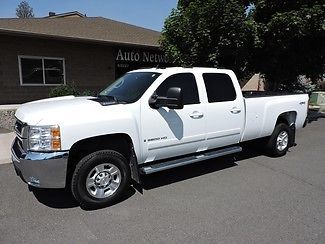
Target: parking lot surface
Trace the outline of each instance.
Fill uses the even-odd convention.
[[[311,123],[297,133],[296,147],[290,149],[286,156],[281,158],[270,158],[260,154],[251,147],[245,147],[244,152],[236,156],[210,160],[198,164],[151,175],[143,178],[143,195],[131,187],[124,200],[114,206],[92,211],[85,211],[78,206],[69,194],[62,190],[35,190],[30,192],[27,187],[15,174],[11,164],[0,165],[0,243],[93,243],[203,243],[325,243],[325,118]]]

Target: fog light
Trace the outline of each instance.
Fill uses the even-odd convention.
[[[28,183],[30,185],[35,186],[39,186],[40,184],[40,180],[34,177],[30,177]]]

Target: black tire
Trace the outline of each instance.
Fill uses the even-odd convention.
[[[266,145],[266,153],[271,156],[274,157],[279,157],[284,156],[287,152],[289,147],[289,143],[291,138],[291,135],[289,126],[283,123],[280,123],[276,125],[272,134],[268,139]],[[279,149],[280,146],[278,146],[277,140],[279,136],[282,133],[286,133],[288,136],[286,145],[287,146],[283,145],[283,148]]]
[[[110,150],[103,150],[92,153],[86,156],[77,164],[72,177],[71,184],[71,190],[74,197],[79,202],[80,206],[86,209],[95,209],[104,207],[109,206],[115,203],[120,200],[123,195],[125,191],[130,185],[130,169],[127,162],[126,158],[118,152]],[[113,193],[107,197],[101,198],[96,197],[90,193],[86,186],[86,181],[91,173],[96,166],[100,166],[107,163],[119,169],[119,185]],[[93,187],[96,190],[98,186],[97,185]],[[91,178],[97,178],[99,172],[96,177],[94,176]],[[112,184],[105,182],[109,185]]]

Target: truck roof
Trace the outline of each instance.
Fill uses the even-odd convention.
[[[131,71],[129,72],[157,72],[161,73],[176,72],[183,72],[187,71],[189,72],[193,71],[210,72],[214,72],[227,73],[232,72],[232,71],[228,69],[224,69],[205,67],[169,67],[165,68],[153,68],[139,69]]]

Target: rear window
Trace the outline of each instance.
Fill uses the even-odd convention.
[[[236,99],[236,92],[234,88],[233,83],[229,75],[220,73],[204,73],[203,76],[204,81],[206,88],[209,103],[219,102],[232,101]]]

